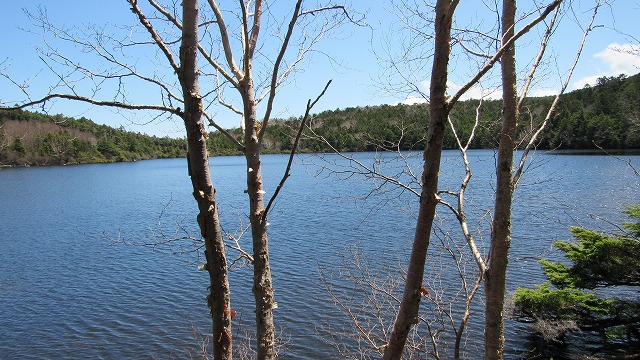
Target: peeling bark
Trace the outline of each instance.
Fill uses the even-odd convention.
[[[207,302],[211,310],[213,343],[213,359],[231,359],[232,355],[231,338],[232,340],[231,323],[230,293],[225,252],[216,199],[216,192],[211,180],[208,151],[206,145],[207,134],[205,127],[198,77],[197,55],[198,51],[198,0],[183,0],[183,30],[182,43],[180,49],[180,70],[178,74],[183,91],[185,109],[183,115],[187,136],[189,173],[193,187],[193,194],[198,206],[199,212],[197,219],[205,245],[206,269],[209,273],[210,283],[210,293],[207,297]]]
[[[275,346],[276,337],[273,316],[273,309],[277,306],[274,299],[274,294],[270,267],[267,228],[267,219],[264,215],[265,207],[260,155],[261,145],[258,139],[259,126],[257,121],[255,95],[251,74],[249,74],[241,84],[244,105],[245,121],[245,154],[247,169],[247,189],[250,205],[250,220],[253,245],[253,254],[254,284],[252,290],[256,303],[257,351],[258,359],[272,359],[276,357]]]

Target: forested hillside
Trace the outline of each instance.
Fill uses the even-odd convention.
[[[555,118],[543,139],[541,146],[547,148],[576,149],[593,149],[597,146],[612,149],[640,149],[640,73],[628,78],[623,75],[615,77],[606,77],[598,79],[596,86],[574,91],[562,98],[557,114]]]
[[[186,143],[185,139],[160,138],[126,131],[97,124],[85,118],[75,119],[57,115],[53,116],[27,111],[4,111],[0,112],[0,165],[50,165],[130,161],[158,158],[179,157],[186,155]]]
[[[598,79],[597,85],[574,91],[564,95],[554,116],[538,147],[542,149],[596,149],[600,147],[610,149],[640,149],[640,74],[628,78],[623,75]],[[300,144],[301,151],[314,152],[331,151],[330,147],[318,137],[322,137],[339,151],[370,151],[384,149],[424,149],[429,111],[427,104],[411,105],[400,104],[327,111],[314,115],[310,120],[310,129],[306,130]],[[497,148],[502,104],[501,100],[487,100],[482,103],[479,128],[470,148]],[[285,120],[272,120],[265,144],[267,151],[276,152],[290,150],[294,134],[299,125],[300,119],[293,118]],[[519,132],[521,139],[542,121],[553,101],[553,97],[527,98],[520,118]],[[454,109],[451,118],[460,137],[468,138],[474,123],[479,100],[469,100],[458,103]],[[237,153],[232,144],[219,133],[210,133],[211,151],[217,154]],[[456,142],[452,131],[448,127],[443,146],[448,149],[456,148]],[[239,140],[242,134],[236,129],[233,133]]]
[[[186,155],[186,143],[185,139],[160,138],[126,131],[96,124],[85,118],[75,119],[57,115],[53,116],[24,111],[0,111],[0,165],[43,165],[127,161],[157,158],[182,157]],[[623,75],[599,79],[596,86],[576,90],[564,96],[538,147],[542,149],[640,149],[640,74],[628,78]],[[427,104],[409,105],[400,104],[340,109],[320,113],[312,116],[300,142],[300,152],[326,152],[331,150],[326,141],[340,151],[408,150],[425,148],[428,108]],[[471,148],[496,148],[502,104],[500,100],[487,100],[482,103],[479,127]],[[300,118],[273,119],[265,139],[263,152],[276,153],[290,151]],[[519,133],[522,138],[542,121],[554,97],[527,98],[520,120]],[[463,139],[468,137],[474,123],[479,100],[468,100],[456,104],[451,117],[458,133]],[[212,155],[225,155],[240,154],[231,141],[217,131],[210,133],[209,148]],[[448,127],[443,146],[449,150],[457,147],[452,130]],[[231,129],[230,133],[241,141],[242,135],[241,129]]]

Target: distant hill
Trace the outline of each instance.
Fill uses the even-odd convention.
[[[79,119],[69,118],[62,115],[47,115],[35,112],[15,110],[0,110],[0,165],[54,165],[130,161],[159,158],[180,157],[186,156],[186,143],[185,139],[160,138],[126,131],[95,123],[83,117]]]
[[[52,116],[34,112],[0,110],[0,165],[45,165],[125,161],[186,156],[186,140],[149,136],[96,124],[85,118],[75,119],[57,115]],[[538,145],[539,149],[640,149],[640,74],[632,76],[606,77],[599,79],[596,86],[583,88],[564,95],[554,116]],[[427,104],[407,105],[400,104],[338,109],[313,115],[300,143],[300,152],[328,152],[332,149],[318,137],[323,138],[340,151],[409,150],[425,148],[429,113]],[[485,100],[482,105],[479,126],[470,148],[496,148],[501,124],[500,116],[503,103],[499,100]],[[263,153],[289,152],[301,118],[273,119],[264,138]],[[518,135],[521,140],[541,122],[554,97],[527,98],[519,123]],[[461,139],[467,139],[474,123],[479,100],[469,100],[456,103],[451,118]],[[231,142],[219,132],[213,130],[209,135],[208,146],[212,155],[227,155],[240,154]],[[455,137],[448,126],[444,141],[445,149],[456,149]],[[229,129],[230,133],[239,140],[243,137],[240,129]]]
[[[545,135],[540,145],[545,148],[576,149],[594,149],[596,144],[600,147],[610,149],[640,149],[640,74],[629,77],[622,75],[615,77],[605,77],[598,79],[596,86],[575,90],[562,98],[554,120]]]
[[[541,149],[595,149],[599,147],[610,149],[640,149],[640,74],[628,78],[623,75],[598,79],[597,86],[583,88],[564,95],[550,124],[537,146]],[[331,151],[330,147],[316,138],[320,135],[340,151],[358,151],[423,149],[426,145],[427,125],[429,116],[427,104],[409,105],[398,104],[340,109],[320,113],[312,116],[310,126],[315,134],[307,129],[300,144],[301,152],[324,152]],[[497,148],[500,128],[502,104],[501,100],[485,100],[482,106],[479,127],[470,148]],[[265,137],[265,152],[278,152],[290,150],[295,132],[299,125],[299,118],[272,121]],[[541,122],[552,102],[554,97],[527,98],[519,123],[518,135],[521,140]],[[459,136],[463,139],[468,138],[474,123],[479,100],[468,100],[457,103],[451,116]],[[211,132],[210,137],[212,152],[219,154],[237,153],[232,144],[221,133]],[[444,141],[445,149],[453,149],[457,146],[452,130],[448,127]],[[238,128],[231,132],[239,139],[242,135]]]

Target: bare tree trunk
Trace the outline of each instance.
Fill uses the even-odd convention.
[[[445,96],[449,62],[452,18],[457,2],[449,0],[439,0],[436,5],[435,21],[435,48],[430,87],[430,116],[428,142],[424,154],[424,161],[419,211],[405,287],[401,304],[387,345],[384,354],[384,359],[400,359],[409,333],[412,325],[417,324],[420,301],[422,295],[421,291],[426,259],[436,207],[440,199],[437,194],[443,138],[450,109]]]
[[[276,306],[272,284],[268,246],[267,221],[264,215],[264,193],[262,179],[260,153],[261,145],[258,139],[259,125],[257,121],[255,97],[252,79],[250,74],[246,82],[242,83],[245,119],[245,155],[247,167],[247,190],[250,201],[250,218],[253,247],[254,284],[252,289],[256,303],[257,349],[258,359],[272,359],[276,357],[275,346],[275,329],[273,317],[273,310]]]
[[[270,265],[265,207],[260,155],[263,136],[268,124],[277,88],[309,49],[301,50],[298,58],[291,63],[288,68],[282,69],[283,60],[299,17],[304,14],[314,16],[322,11],[333,10],[344,10],[343,6],[328,6],[318,8],[301,13],[303,0],[297,0],[288,26],[280,47],[277,58],[268,61],[273,61],[270,84],[265,93],[257,97],[253,69],[254,56],[256,52],[262,56],[259,46],[259,35],[261,30],[264,0],[248,1],[240,1],[241,40],[242,44],[242,60],[240,68],[233,57],[233,47],[230,41],[229,32],[224,20],[222,11],[215,0],[208,0],[209,5],[214,13],[219,30],[222,47],[228,71],[201,47],[202,54],[216,70],[223,77],[238,91],[242,99],[242,111],[219,99],[221,104],[243,116],[244,132],[244,144],[237,143],[244,153],[247,167],[247,193],[249,197],[249,212],[253,250],[254,283],[252,291],[254,295],[256,308],[256,321],[257,355],[258,359],[272,359],[276,357],[275,344],[276,340],[273,311],[277,306],[274,297]],[[263,99],[267,102],[262,124],[257,119],[257,105]],[[248,10],[251,5],[254,11]],[[237,141],[230,136],[233,142]]]
[[[197,218],[201,233],[205,241],[206,268],[209,272],[210,282],[210,293],[207,298],[212,317],[213,353],[214,359],[232,359],[230,292],[228,279],[226,258],[215,193],[210,174],[209,157],[206,145],[207,134],[205,130],[205,125],[198,78],[197,56],[198,52],[198,0],[183,0],[183,20],[182,43],[180,49],[180,59],[181,63],[179,76],[184,96],[184,118],[188,144],[188,158],[189,172],[194,190],[193,194],[198,204],[199,212]]]
[[[511,239],[511,210],[514,185],[512,179],[513,161],[515,142],[515,132],[518,118],[515,59],[515,45],[510,45],[501,58],[503,98],[503,123],[498,152],[496,171],[497,183],[496,187],[495,210],[492,226],[491,245],[485,283],[486,306],[485,315],[485,359],[502,359],[504,351],[504,302],[508,256]],[[504,43],[514,36],[516,0],[503,0],[502,28],[503,32],[502,42]]]
[[[229,11],[240,23],[240,28],[230,33],[222,15],[229,10],[220,8],[215,0],[206,0],[214,17],[199,15],[198,0],[174,1],[172,10],[155,1],[147,1],[155,14],[150,19],[145,15],[137,0],[126,0],[139,22],[149,33],[151,40],[139,41],[131,37],[123,42],[99,32],[87,39],[76,39],[49,23],[45,16],[39,19],[46,29],[59,39],[96,55],[110,65],[108,70],[91,70],[54,50],[49,54],[42,54],[47,58],[65,58],[65,66],[72,68],[68,74],[61,74],[61,83],[67,84],[65,78],[78,72],[82,73],[81,80],[94,84],[94,95],[98,92],[97,86],[111,80],[117,83],[117,95],[110,101],[76,94],[48,93],[44,97],[13,107],[19,109],[40,104],[55,98],[79,101],[98,106],[106,106],[132,110],[153,110],[177,115],[183,118],[187,135],[189,173],[199,210],[197,219],[205,244],[206,263],[204,267],[210,274],[210,293],[208,298],[213,324],[214,359],[231,359],[231,315],[226,258],[214,188],[211,180],[206,141],[205,119],[246,154],[247,166],[247,191],[250,201],[250,217],[254,254],[254,292],[256,304],[258,359],[270,359],[275,357],[275,333],[273,319],[274,299],[269,261],[267,228],[260,160],[261,141],[270,118],[277,89],[299,64],[304,56],[325,33],[346,20],[352,21],[343,5],[327,5],[302,11],[303,0],[296,0],[289,26],[273,25],[272,40],[281,43],[276,59],[268,59],[270,52],[259,49],[264,45],[259,39],[264,0],[240,1],[238,11]],[[199,74],[210,77],[217,86],[209,87],[204,96],[217,97],[219,104],[244,117],[247,131],[244,145],[219,125],[203,110],[203,100],[198,81]],[[129,61],[126,50],[133,46],[155,44],[172,72],[177,75],[182,93],[182,97],[172,83],[164,83],[155,70],[149,70],[150,76],[143,73],[150,67],[140,67],[141,73]],[[125,79],[145,82],[160,91],[161,104],[137,104],[126,101]],[[299,48],[298,55],[291,58],[285,57],[300,16],[315,17],[331,10],[343,15],[332,16],[318,27],[308,31],[302,29],[294,41]],[[267,67],[274,66],[267,73],[271,79],[260,79],[257,97],[252,70],[255,53]],[[224,100],[222,80],[241,94],[243,106],[242,111]],[[205,36],[211,43],[206,46],[198,42],[198,19],[208,25],[217,25],[217,35]],[[175,35],[168,30],[173,27],[181,31],[179,61],[174,54],[174,42],[165,41],[164,36],[174,39]],[[257,106],[262,99],[267,102],[261,130],[256,114]],[[197,61],[200,55],[214,71],[200,73]],[[94,37],[112,44],[117,54],[101,52],[105,44]],[[182,21],[176,18],[178,2],[184,8]],[[241,62],[234,60],[234,49],[241,52]],[[210,55],[206,49],[220,49],[221,54]],[[25,87],[13,82],[26,95]],[[155,21],[163,25],[160,29],[154,28]],[[114,100],[122,95],[123,101]],[[174,104],[184,105],[184,110]]]

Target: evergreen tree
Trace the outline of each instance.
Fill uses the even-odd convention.
[[[605,234],[578,227],[570,228],[576,242],[557,241],[553,244],[569,259],[569,264],[545,260],[540,261],[549,281],[533,289],[519,288],[515,294],[515,314],[525,321],[535,320],[536,325],[535,329],[547,338],[560,339],[568,331],[589,331],[602,334],[607,337],[625,335],[627,340],[637,343],[640,339],[640,299],[636,288],[640,286],[640,206],[628,207],[625,212],[634,222],[622,223],[622,233]]]

